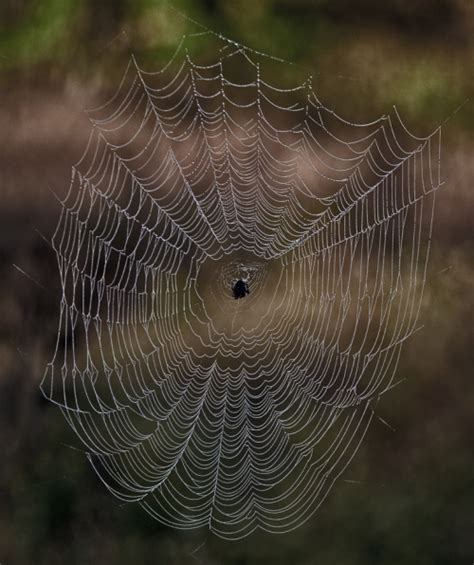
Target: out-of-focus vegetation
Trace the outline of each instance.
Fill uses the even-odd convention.
[[[82,152],[90,128],[81,110],[114,89],[133,50],[142,66],[155,71],[169,59],[183,36],[201,29],[160,0],[2,0],[0,7],[0,190],[0,439],[3,451],[0,472],[0,562],[5,565],[115,563],[235,565],[293,564],[304,565],[420,565],[469,563],[473,562],[474,462],[471,437],[474,399],[472,372],[473,254],[472,250],[474,89],[472,69],[474,50],[474,3],[470,0],[181,0],[172,6],[205,26],[252,47],[296,63],[285,68],[288,81],[312,73],[314,87],[326,104],[354,121],[377,117],[395,104],[414,130],[425,134],[444,122],[443,176],[448,180],[439,197],[422,319],[424,326],[405,347],[398,375],[405,381],[380,402],[380,414],[396,431],[376,422],[346,475],[347,482],[338,482],[320,512],[304,527],[286,536],[272,537],[259,534],[239,543],[226,543],[202,531],[185,534],[162,527],[133,506],[122,506],[106,492],[89,467],[74,437],[57,409],[43,401],[37,387],[55,342],[59,288],[53,252],[40,234],[52,235],[59,207],[49,188],[61,194],[68,186],[71,166]],[[189,45],[203,61],[212,60],[212,44],[191,39]]]
[[[123,62],[119,55],[132,50],[142,63],[149,63],[154,70],[167,60],[174,51],[183,34],[197,32],[200,28],[178,14],[175,9],[206,26],[242,43],[306,67],[316,78],[316,84],[334,104],[343,94],[346,111],[365,113],[369,97],[371,111],[384,111],[394,103],[410,118],[421,118],[437,125],[447,117],[459,103],[473,95],[472,63],[474,52],[474,4],[469,0],[392,0],[388,2],[373,0],[205,0],[181,0],[170,4],[161,0],[113,0],[94,2],[90,0],[44,0],[40,2],[21,0],[4,0],[0,9],[0,40],[1,64],[4,69],[30,71],[39,67],[48,77],[54,74],[59,79],[69,74],[86,79],[98,73],[101,82],[115,81],[122,68],[111,65],[111,60]],[[472,112],[465,114],[464,126],[473,127]],[[199,41],[200,50],[206,50],[205,42]],[[348,100],[347,89],[353,96]]]

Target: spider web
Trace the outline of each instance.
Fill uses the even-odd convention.
[[[109,490],[123,502],[138,502],[160,522],[176,528],[208,527],[219,536],[238,540],[259,528],[271,532],[288,532],[314,514],[357,451],[372,421],[377,400],[392,387],[403,343],[417,328],[430,242],[435,190],[440,186],[440,129],[427,137],[416,137],[407,131],[396,110],[369,123],[351,123],[320,103],[309,78],[292,88],[277,87],[266,80],[262,68],[269,58],[219,35],[214,62],[199,64],[191,58],[184,38],[170,63],[158,73],[145,72],[133,57],[118,90],[109,102],[89,112],[92,126],[85,153],[72,170],[72,179],[53,238],[62,288],[57,345],[42,382],[43,395],[60,406],[66,419],[85,444],[90,462]],[[244,300],[232,299],[232,281],[245,277],[251,292]]]

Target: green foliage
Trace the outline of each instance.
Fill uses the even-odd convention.
[[[60,67],[62,76],[80,72],[84,79],[99,75],[102,84],[115,85],[131,49],[146,69],[157,70],[169,60],[184,34],[191,34],[185,45],[192,54],[204,60],[211,58],[215,47],[212,38],[192,37],[207,27],[244,44],[297,64],[276,70],[267,78],[295,82],[296,76],[313,74],[316,88],[321,97],[342,113],[355,120],[382,113],[395,103],[406,118],[433,128],[449,116],[454,109],[466,99],[474,97],[474,86],[468,71],[474,52],[472,36],[469,32],[469,5],[462,0],[428,0],[424,9],[406,0],[392,0],[381,5],[371,0],[350,3],[345,0],[299,0],[293,3],[286,0],[182,0],[170,3],[164,0],[45,0],[41,2],[25,2],[22,9],[6,9],[0,25],[0,64],[4,69],[39,74],[46,68],[53,70]],[[473,128],[474,120],[471,110],[457,127]]]
[[[64,47],[72,40],[71,36],[74,32],[74,25],[80,13],[80,7],[81,3],[74,0],[45,0],[37,3],[28,3],[18,20],[13,22],[6,18],[2,18],[0,25],[0,52],[3,59],[1,63],[3,67],[30,66],[46,60],[50,60],[56,57],[60,58],[64,52]]]

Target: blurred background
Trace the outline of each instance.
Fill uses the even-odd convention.
[[[435,564],[470,564],[474,562],[473,347],[473,258],[474,98],[474,2],[465,0],[175,0],[173,7],[189,16],[185,18],[161,0],[1,0],[0,11],[0,297],[0,561],[1,565],[114,563],[235,565],[292,564],[304,565]],[[122,506],[101,485],[58,409],[42,399],[38,386],[55,344],[60,293],[54,253],[47,242],[55,227],[60,207],[53,193],[63,195],[69,184],[71,166],[82,154],[90,126],[83,110],[105,100],[118,84],[133,51],[142,67],[157,70],[168,61],[183,35],[201,31],[189,18],[255,49],[296,63],[286,68],[289,77],[313,74],[313,85],[323,103],[353,122],[376,118],[396,105],[411,130],[424,136],[443,123],[442,173],[447,182],[439,194],[422,317],[423,328],[405,346],[398,372],[403,382],[380,402],[380,413],[390,426],[374,423],[357,455],[318,513],[301,528],[285,536],[254,535],[240,542],[225,542],[203,531],[182,533],[163,527],[134,506]],[[202,39],[195,47],[195,58],[214,62],[213,46]],[[270,77],[276,85],[281,76]]]

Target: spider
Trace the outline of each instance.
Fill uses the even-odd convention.
[[[232,289],[233,295],[235,299],[243,298],[250,292],[248,283],[241,279],[239,279],[232,287]]]

